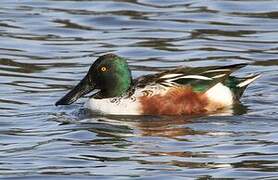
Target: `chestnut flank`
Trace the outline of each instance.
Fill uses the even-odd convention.
[[[145,96],[140,97],[140,102],[142,106],[142,114],[149,115],[190,115],[203,114],[207,112],[206,107],[208,104],[208,100],[206,96],[202,93],[193,92],[191,88],[187,87],[178,87],[168,91],[167,93],[163,95]]]

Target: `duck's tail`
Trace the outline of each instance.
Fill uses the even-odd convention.
[[[250,84],[254,81],[260,77],[261,77],[261,74],[254,74],[256,75],[252,75],[241,78],[236,77],[232,76],[231,76],[225,80],[224,85],[230,88],[234,95],[235,99],[239,100],[240,98],[243,94],[248,85]]]

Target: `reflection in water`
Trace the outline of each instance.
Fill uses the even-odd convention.
[[[136,134],[140,136],[153,136],[166,137],[176,139],[176,138],[188,135],[201,134],[201,132],[196,132],[189,128],[184,126],[188,123],[192,123],[192,117],[170,117],[146,116],[143,118],[138,115],[138,120],[136,117],[130,116],[120,117],[122,116],[110,116],[109,119],[101,120],[105,123],[100,124],[101,130],[98,128],[99,124],[91,124],[92,128],[90,130],[97,132],[101,132],[105,134],[109,134],[127,136],[134,136],[134,132],[131,130],[135,129],[137,130]],[[108,126],[110,128],[103,128]]]
[[[250,129],[240,133],[234,130],[245,120],[250,122],[255,120],[255,118],[239,119],[239,122],[233,121],[231,116],[215,116],[208,119],[205,117],[161,117],[151,116],[147,117],[121,116],[109,116],[90,119],[84,119],[78,127],[86,127],[87,130],[92,132],[103,138],[101,141],[94,139],[81,143],[85,145],[106,145],[119,150],[115,150],[123,156],[106,156],[92,152],[82,156],[87,159],[95,159],[106,162],[117,161],[135,161],[140,164],[144,165],[161,166],[163,165],[173,167],[200,168],[216,169],[229,168],[243,168],[246,166],[249,168],[257,168],[263,171],[270,169],[263,166],[257,167],[261,163],[265,164],[273,163],[268,160],[264,161],[258,160],[251,160],[253,164],[249,164],[249,160],[245,161],[246,157],[252,156],[256,159],[256,156],[263,156],[260,158],[265,158],[269,154],[253,154],[252,152],[240,155],[234,154],[229,152],[240,152],[241,148],[246,149],[252,149],[253,147],[248,145],[241,140],[237,140],[237,138],[243,136],[255,146],[260,146],[260,141],[252,138],[258,134]],[[131,156],[122,154],[122,151],[129,151],[130,147],[135,154]],[[213,141],[213,140],[221,138],[224,142]],[[226,142],[227,140],[232,142],[228,144]],[[214,152],[217,148],[219,153]],[[234,123],[234,127],[230,126]],[[262,135],[266,135],[262,131]],[[137,157],[138,152],[140,155]]]
[[[110,179],[135,177],[139,178],[190,179],[228,178],[277,179],[277,137],[277,71],[278,34],[277,19],[277,2],[273,0],[214,1],[138,0],[131,1],[111,0],[106,1],[46,0],[35,1],[29,0],[16,1],[12,0],[1,0],[0,15],[0,177],[39,179],[80,179],[105,178]],[[243,76],[250,73],[260,73],[264,75],[249,87],[242,99],[242,104],[236,106],[232,111],[206,117],[100,116],[83,109],[84,99],[71,106],[57,108],[53,105],[60,97],[83,77],[93,60],[106,53],[113,53],[127,58],[135,77],[181,66],[198,66],[225,65],[239,63],[251,64],[237,72],[236,76]]]
[[[202,133],[200,132],[196,132],[191,129],[187,127],[182,127],[186,124],[191,122],[191,119],[187,118],[183,119],[175,118],[171,119],[154,121],[149,121],[151,120],[141,122],[136,125],[138,125],[138,129],[140,129],[143,136],[158,136],[171,138],[176,139],[176,138],[188,135],[193,135]]]

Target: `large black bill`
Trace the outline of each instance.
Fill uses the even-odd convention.
[[[85,76],[74,88],[63,97],[55,103],[56,106],[61,105],[67,105],[71,104],[77,100],[82,96],[94,90],[94,86],[95,86],[93,82],[92,83],[88,77],[89,76]]]

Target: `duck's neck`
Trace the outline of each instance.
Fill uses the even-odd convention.
[[[124,94],[131,88],[132,84],[132,79],[131,72],[128,70],[130,69],[124,69],[123,71],[119,71],[109,78],[109,81],[106,81],[102,88],[100,92],[101,97],[104,98],[118,97],[123,95]]]
[[[125,93],[130,89],[132,83],[132,79],[131,78],[129,79],[122,79],[118,81],[111,84],[111,87],[112,88],[108,89],[101,91],[102,95],[103,96],[108,98],[109,97],[116,97],[121,96]]]

